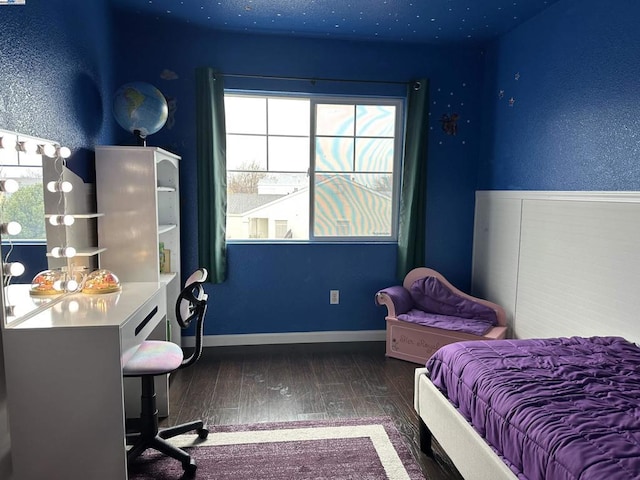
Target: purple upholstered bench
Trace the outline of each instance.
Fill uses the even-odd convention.
[[[409,272],[401,285],[389,287],[377,292],[375,298],[377,304],[387,306],[386,355],[424,365],[431,355],[442,346],[455,342],[466,340],[486,340],[506,338],[507,329],[506,315],[502,307],[489,301],[471,296],[459,290],[452,285],[438,272],[430,268],[420,267]]]

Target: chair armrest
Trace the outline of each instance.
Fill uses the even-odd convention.
[[[388,312],[387,316],[396,318],[399,315],[408,312],[413,306],[413,300],[409,292],[403,286],[394,286],[383,289],[377,292],[375,298],[376,304],[386,306]]]

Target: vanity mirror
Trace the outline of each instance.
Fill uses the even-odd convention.
[[[97,268],[97,255],[100,250],[90,245],[97,245],[96,227],[88,221],[100,215],[95,213],[95,192],[92,185],[85,184],[81,179],[66,167],[66,160],[71,154],[70,150],[56,142],[0,129],[0,223],[2,282],[2,299],[5,325],[25,318],[65,293],[75,291],[81,282],[81,271]]]

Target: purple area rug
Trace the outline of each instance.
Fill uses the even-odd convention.
[[[363,480],[413,480],[424,479],[422,472],[392,421],[386,418],[372,418],[273,423],[262,423],[250,425],[210,426],[210,435],[205,441],[198,440],[196,435],[184,435],[171,440],[175,445],[188,450],[195,459],[198,467],[195,479],[235,480],[319,480],[323,479],[340,480],[352,479]],[[184,478],[181,463],[149,449],[129,467],[129,480],[166,480]]]

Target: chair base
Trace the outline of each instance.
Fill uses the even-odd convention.
[[[156,407],[153,375],[142,376],[141,422],[140,431],[126,435],[127,444],[132,446],[127,452],[127,463],[129,464],[146,450],[151,448],[180,461],[186,474],[191,475],[195,474],[197,467],[195,462],[188,453],[165,440],[188,432],[195,431],[200,439],[206,439],[209,433],[200,419],[191,422],[159,430],[158,425],[158,412]]]
[[[158,431],[157,435],[151,436],[146,436],[140,432],[127,435],[127,443],[132,446],[127,452],[127,462],[130,463],[147,449],[151,448],[180,461],[186,474],[194,474],[197,468],[195,461],[188,453],[166,441],[167,439],[192,431],[196,431],[199,438],[206,439],[208,435],[208,431],[204,426],[202,421],[194,421],[188,423],[179,425]]]

